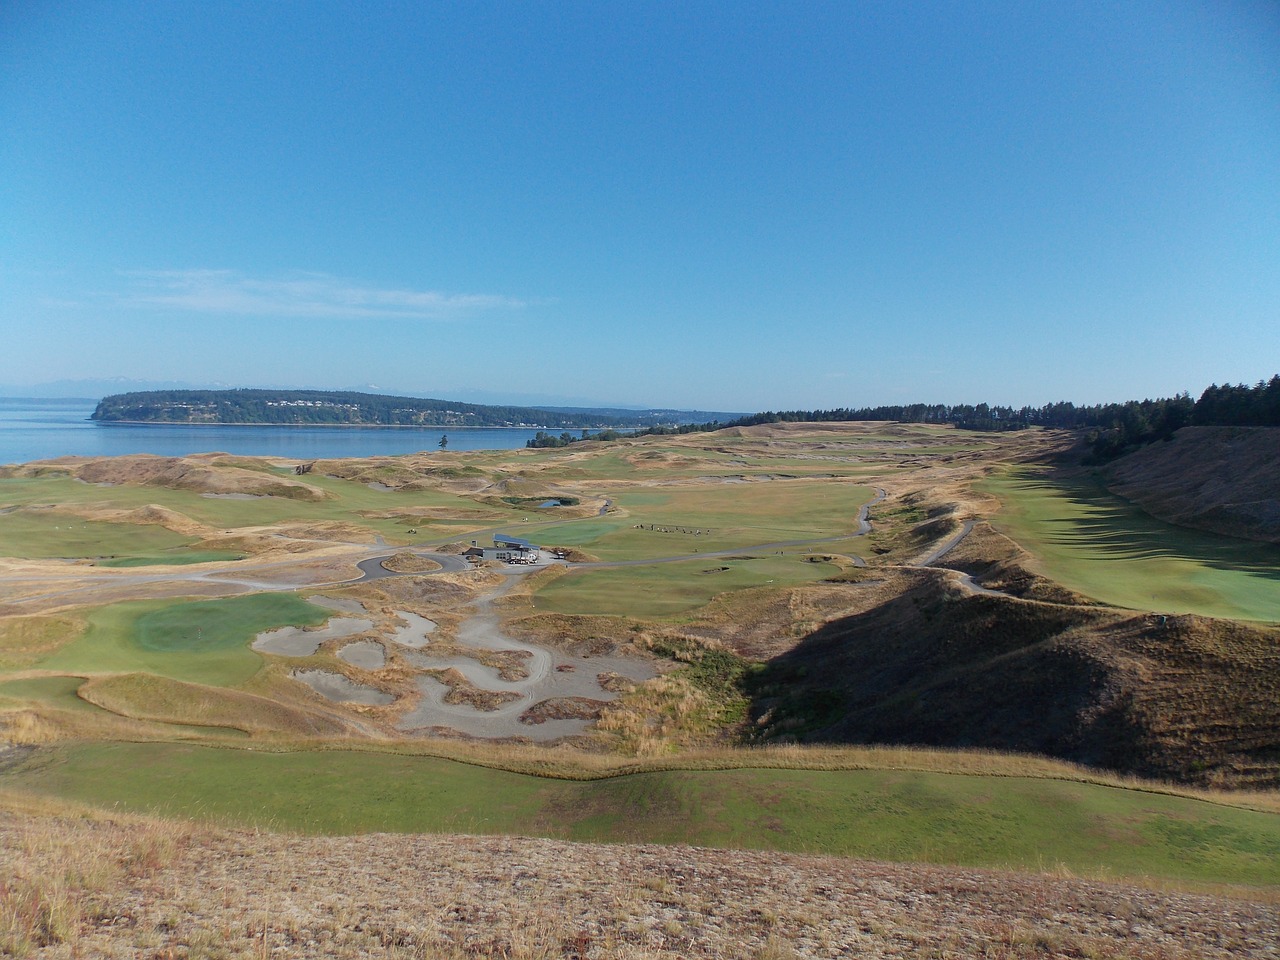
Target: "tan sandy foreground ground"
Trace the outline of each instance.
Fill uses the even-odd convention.
[[[1150,890],[1071,878],[744,851],[641,845],[596,845],[520,838],[376,835],[328,838],[213,830],[152,822],[5,816],[0,826],[0,935],[7,909],[45,917],[17,956],[165,958],[278,957],[563,958],[1041,957],[1146,958],[1275,957],[1280,955],[1280,910],[1274,902]],[[42,904],[22,901],[23,885],[33,872],[64,876],[64,894]]]

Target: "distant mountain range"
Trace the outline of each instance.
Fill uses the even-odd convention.
[[[231,386],[224,384],[194,384],[182,381],[162,381],[140,380],[122,377],[101,379],[66,379],[26,385],[0,384],[0,397],[8,397],[38,399],[95,399],[128,391],[192,389],[199,387],[217,389]]]
[[[450,427],[516,427],[565,430],[650,427],[733,420],[739,413],[661,409],[639,410],[612,408],[545,408],[471,404],[458,401],[392,396],[344,391],[243,389],[223,390],[185,390],[175,389],[120,393],[102,398],[91,418],[97,422],[118,422]]]

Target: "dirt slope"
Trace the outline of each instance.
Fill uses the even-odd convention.
[[[1274,734],[1280,727],[1280,631],[1193,616],[1171,617],[965,593],[952,572],[918,570],[898,595],[866,612],[834,621],[809,635],[791,651],[771,661],[756,683],[752,719],[761,738],[794,737],[808,742],[911,743],[953,747],[984,747],[1036,753],[1149,777],[1228,786],[1280,785],[1280,754]]]
[[[1177,524],[1243,538],[1280,543],[1280,427],[1188,427],[1178,431],[1171,441],[1152,444],[1116,461],[1107,469],[1107,485],[1112,491],[1132,501],[1156,517]]]
[[[31,957],[336,957],[432,958],[432,960],[693,960],[693,958],[986,957],[988,960],[1270,957],[1280,935],[1280,917],[1270,903],[1151,891],[1068,878],[765,853],[638,845],[592,845],[520,838],[394,835],[325,838],[15,816],[0,818],[0,864],[11,886],[0,885],[0,902],[12,891],[65,874],[85,877],[92,862],[97,877],[112,876],[81,900],[82,910],[64,909]],[[54,891],[60,905],[76,906],[63,887]]]

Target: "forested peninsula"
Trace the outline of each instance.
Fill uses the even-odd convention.
[[[332,391],[239,389],[231,390],[182,390],[131,392],[104,397],[90,418],[101,423],[132,422],[187,424],[241,424],[412,427],[493,427],[569,429],[642,428],[683,423],[707,416],[700,411],[651,410],[550,410],[526,407],[470,404],[454,401]]]

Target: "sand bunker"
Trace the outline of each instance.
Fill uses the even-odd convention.
[[[338,658],[352,665],[365,670],[375,670],[380,669],[386,664],[386,651],[381,643],[374,641],[361,641],[345,645],[337,653]]]
[[[592,721],[593,708],[615,698],[618,676],[638,683],[657,675],[653,665],[643,660],[612,656],[572,656],[509,638],[500,631],[500,620],[492,609],[492,596],[474,603],[475,614],[460,625],[455,644],[477,651],[521,654],[528,675],[522,680],[504,680],[499,670],[463,653],[449,656],[433,656],[428,648],[438,623],[411,611],[396,610],[394,615],[402,621],[386,639],[405,649],[403,659],[420,673],[414,680],[423,699],[398,722],[402,730],[415,732],[444,727],[474,737],[497,739],[516,737],[544,741],[582,734]],[[353,637],[374,628],[366,608],[356,600],[313,596],[309,601],[341,613],[363,615],[332,617],[320,631],[288,627],[261,633],[252,645],[255,650],[290,657],[311,656],[324,641]],[[383,706],[395,701],[393,696],[328,670],[297,670],[291,675],[331,701]],[[451,688],[439,679],[439,674],[453,670],[481,693],[506,694],[511,700],[490,711],[466,703],[446,703]],[[382,641],[362,640],[345,644],[336,654],[339,659],[363,670],[376,671],[386,667],[387,649]]]
[[[303,670],[294,672],[292,676],[306,684],[316,692],[330,700],[341,702],[351,702],[374,706],[384,706],[394,701],[393,696],[366,685],[355,683],[342,675],[319,670]]]
[[[306,630],[291,626],[258,634],[252,645],[253,650],[284,656],[300,657],[313,655],[324,641],[360,634],[373,628],[371,619],[336,617],[329,620],[321,630]]]
[[[546,700],[569,698],[601,702],[612,700],[618,695],[602,686],[599,677],[614,674],[639,682],[657,675],[653,665],[643,660],[612,656],[592,657],[571,656],[504,636],[489,597],[475,603],[476,615],[461,623],[456,640],[458,645],[484,651],[513,651],[526,653],[527,678],[515,681],[503,680],[498,670],[466,656],[435,657],[424,651],[405,655],[407,660],[420,669],[434,671],[455,670],[481,691],[515,694],[517,698],[493,710],[482,710],[468,704],[451,704],[444,701],[450,687],[429,674],[416,679],[423,700],[400,720],[400,728],[406,730],[446,727],[474,737],[491,738],[521,737],[543,742],[583,733],[591,722],[589,717],[556,718],[554,710],[542,723],[525,723],[521,718],[532,707]]]
[[[429,635],[437,629],[437,624],[431,620],[413,613],[404,611],[395,611],[397,617],[406,622],[404,626],[397,628],[391,639],[398,644],[413,649],[421,649],[429,643]]]

